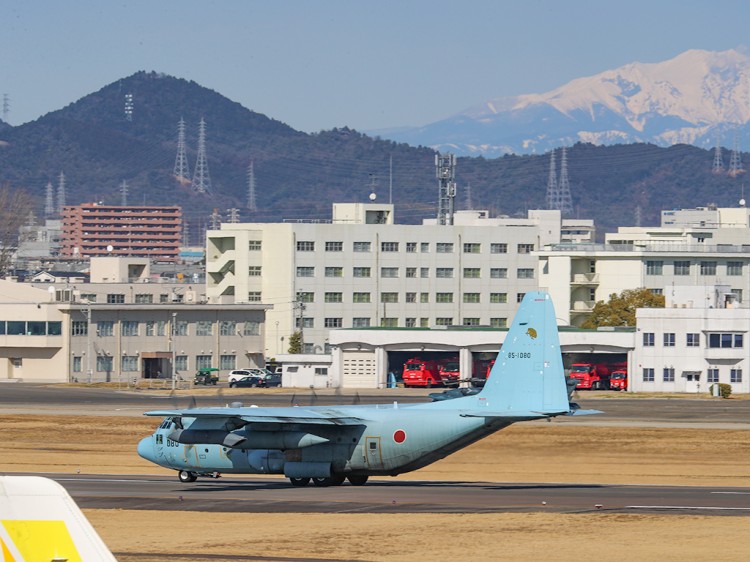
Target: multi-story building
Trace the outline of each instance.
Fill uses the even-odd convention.
[[[726,209],[708,208],[668,211],[662,212],[662,226],[650,228],[620,227],[617,232],[605,235],[605,244],[575,244],[563,243],[539,250],[539,287],[550,292],[554,300],[558,316],[572,325],[580,326],[592,311],[596,301],[608,299],[611,294],[640,287],[645,287],[660,294],[673,285],[713,286],[719,284],[729,285],[737,300],[737,306],[747,307],[746,298],[750,293],[750,211],[744,207]]]
[[[61,256],[75,259],[103,256],[129,256],[146,257],[156,261],[174,262],[178,260],[182,231],[181,207],[175,206],[122,206],[88,203],[63,207],[62,222]]]
[[[91,266],[91,282],[65,280],[59,277],[32,284],[0,281],[0,377],[35,382],[69,382],[129,381],[140,378],[169,378],[174,373],[186,378],[203,367],[219,368],[223,376],[235,368],[262,367],[265,363],[265,312],[268,306],[260,303],[217,303],[206,300],[203,285],[194,284],[191,278],[171,279],[151,275],[148,260],[141,258],[93,258]]]
[[[331,223],[309,222],[253,223],[222,224],[221,230],[207,232],[207,298],[237,302],[261,302],[274,305],[267,318],[266,346],[269,356],[287,352],[289,336],[297,329],[303,332],[304,352],[317,353],[329,350],[328,331],[338,328],[420,328],[456,325],[505,327],[526,292],[538,287],[536,250],[561,241],[561,220],[559,211],[530,211],[527,218],[489,218],[486,211],[456,212],[453,226],[437,225],[433,220],[421,225],[394,225],[393,205],[373,204],[334,204]],[[583,228],[593,232],[593,223],[579,220]]]
[[[631,389],[636,392],[708,392],[712,384],[724,383],[732,386],[733,393],[750,393],[749,352],[750,308],[736,308],[735,297],[728,286],[699,286],[682,287],[674,286],[666,290],[666,307],[662,309],[638,309],[637,314],[637,329],[630,379]]]

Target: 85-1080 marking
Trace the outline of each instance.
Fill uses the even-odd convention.
[[[529,352],[508,352],[507,354],[507,358],[510,359],[527,359],[531,358],[531,353]]]

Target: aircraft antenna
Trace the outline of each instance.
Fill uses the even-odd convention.
[[[199,124],[198,151],[195,170],[192,182],[192,188],[199,193],[206,193],[211,191],[211,183],[206,155],[206,141],[205,137],[206,125],[205,121],[202,117]]]
[[[178,181],[185,182],[189,181],[190,177],[189,165],[186,153],[185,130],[185,123],[183,118],[180,119],[178,126],[177,152],[173,174]]]

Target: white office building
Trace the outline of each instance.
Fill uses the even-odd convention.
[[[539,251],[539,287],[551,293],[559,317],[571,325],[580,326],[591,312],[597,300],[607,301],[611,293],[620,294],[623,290],[645,287],[658,294],[663,293],[665,287],[690,285],[695,286],[729,285],[736,298],[735,307],[747,307],[746,299],[750,292],[750,211],[744,207],[725,209],[709,207],[696,209],[663,211],[661,227],[620,227],[617,233],[606,234],[604,244],[579,244],[561,243]]]
[[[331,222],[230,223],[207,233],[206,267],[208,299],[212,301],[263,303],[273,305],[266,318],[266,357],[287,353],[289,336],[299,327],[303,332],[305,354],[330,352],[329,330],[340,328],[421,328],[456,325],[506,327],[525,293],[538,287],[536,250],[561,242],[561,230],[565,227],[579,240],[593,237],[593,222],[577,221],[565,226],[558,210],[529,211],[527,218],[490,218],[486,211],[458,211],[451,227],[428,221],[421,225],[395,225],[392,204],[363,204],[334,204]]]
[[[637,314],[637,329],[630,378],[631,389],[635,392],[670,392],[705,393],[713,383],[731,384],[733,393],[750,393],[748,366],[750,357],[748,331],[750,324],[750,309],[735,307],[735,297],[727,286],[685,287],[670,287],[665,290],[666,309],[638,309]]]

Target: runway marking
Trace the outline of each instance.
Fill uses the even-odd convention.
[[[713,491],[712,494],[718,494],[737,495],[750,495],[750,492],[729,491]]]
[[[671,506],[649,505],[632,505],[630,506],[625,506],[626,509],[643,509],[666,510],[709,510],[713,511],[720,510],[743,511],[750,511],[750,507],[722,507],[700,506]]]

